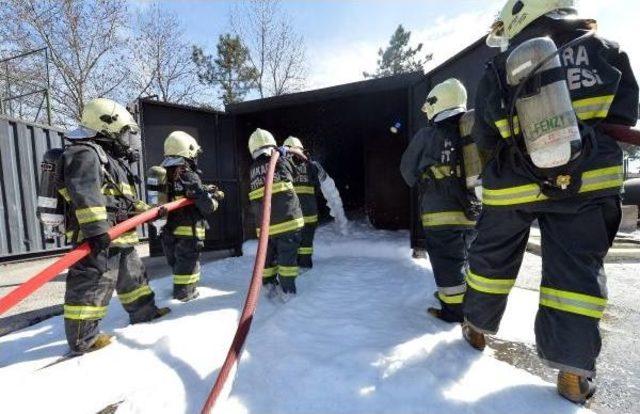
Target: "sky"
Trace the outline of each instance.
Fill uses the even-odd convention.
[[[385,46],[399,23],[412,32],[413,44],[423,43],[423,51],[435,54],[433,60],[426,66],[427,70],[443,62],[485,34],[505,0],[331,0],[321,1],[283,0],[282,5],[291,22],[304,37],[307,51],[308,78],[306,90],[361,80],[363,71],[375,70],[378,48]],[[637,26],[640,15],[640,3],[636,0],[581,0],[580,5],[581,15],[598,19],[600,34],[619,43],[629,53],[635,73],[640,77],[640,45]],[[178,15],[185,25],[187,38],[194,43],[204,46],[211,54],[214,50],[218,35],[229,31],[229,11],[233,6],[234,1],[185,1],[165,0],[160,3]],[[151,0],[131,0],[132,7],[142,7]]]

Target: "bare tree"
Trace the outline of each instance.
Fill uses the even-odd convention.
[[[48,48],[49,56],[52,65],[51,82],[52,98],[57,114],[58,123],[65,124],[74,119],[80,118],[85,102],[96,97],[112,97],[118,99],[124,95],[125,81],[129,75],[129,60],[125,51],[126,37],[123,29],[127,19],[126,0],[5,0],[0,8],[0,43],[4,51],[13,52],[36,49],[43,46]],[[46,74],[42,67],[31,67],[32,78],[37,79]]]
[[[190,46],[184,37],[184,26],[177,16],[162,8],[161,4],[156,2],[139,11],[136,16],[136,25],[135,42],[132,42],[132,51],[135,58],[132,76],[133,90],[140,96],[157,95],[160,100],[181,103],[195,103],[203,98],[203,88],[198,79],[197,67],[192,59]]]
[[[305,62],[305,47],[303,38],[295,29],[291,23],[291,19],[283,12],[280,6],[280,0],[245,0],[237,5],[231,12],[231,25],[233,30],[249,48],[250,54],[250,60],[257,73],[257,88],[261,97],[270,96],[275,96],[299,90],[304,86],[307,73]]]

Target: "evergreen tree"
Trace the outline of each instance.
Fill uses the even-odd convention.
[[[200,47],[194,46],[192,56],[193,60],[198,68],[198,76],[201,83],[219,87],[221,91],[220,98],[225,105],[241,102],[249,91],[255,87],[258,74],[256,70],[249,61],[249,51],[238,36],[233,36],[229,34],[220,35],[217,47],[217,55],[215,59],[210,55],[205,55]]]
[[[420,54],[423,47],[422,43],[418,44],[414,49],[409,46],[411,32],[404,29],[400,24],[391,37],[389,44],[384,51],[381,47],[378,52],[379,57],[377,63],[378,66],[375,73],[362,72],[365,78],[379,78],[404,73],[422,71],[425,64],[432,59],[432,54],[428,54],[423,57]]]

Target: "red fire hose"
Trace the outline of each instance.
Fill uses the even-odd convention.
[[[256,257],[254,265],[252,277],[243,310],[239,322],[237,330],[223,365],[219,373],[215,383],[201,411],[202,414],[209,414],[213,408],[224,386],[233,367],[239,358],[246,339],[248,335],[258,300],[259,296],[266,257],[266,251],[268,242],[271,211],[271,201],[273,180],[277,161],[279,157],[278,151],[273,151],[265,181],[265,187],[262,210],[262,216],[261,227]]]
[[[640,130],[636,129],[632,127],[615,124],[604,124],[600,124],[600,128],[607,134],[614,138],[616,141],[633,145],[640,146]]]
[[[86,241],[40,272],[0,299],[0,315],[7,311],[31,294],[36,290],[49,281],[74,264],[86,257],[90,252],[90,248]],[[125,233],[146,222],[157,218],[159,212],[161,207],[155,207],[118,224],[109,230],[110,239],[113,240]],[[193,200],[183,199],[168,203],[162,206],[168,211],[176,210],[187,206],[193,204]]]

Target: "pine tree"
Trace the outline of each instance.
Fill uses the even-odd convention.
[[[201,48],[194,46],[192,57],[198,68],[198,76],[201,83],[219,87],[221,91],[220,98],[225,105],[241,102],[249,91],[255,87],[257,78],[257,71],[250,63],[248,50],[239,37],[228,34],[220,35],[217,47],[217,55],[215,59],[210,55],[205,55]]]
[[[418,44],[414,49],[409,46],[411,32],[404,29],[400,24],[392,36],[386,49],[380,48],[378,52],[379,57],[377,63],[378,66],[375,73],[362,72],[365,78],[379,78],[404,73],[422,71],[425,64],[432,59],[432,54],[426,54],[423,59],[420,55],[423,47],[422,43]]]

